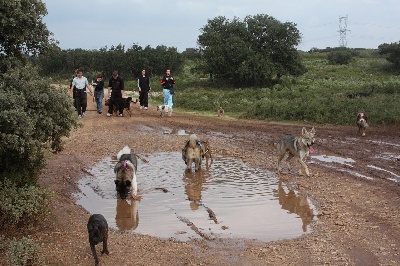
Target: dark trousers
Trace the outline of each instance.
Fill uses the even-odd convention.
[[[76,107],[77,109],[78,115],[82,115],[82,113],[86,112],[87,104],[87,94],[85,91],[85,89],[76,89],[75,92],[75,98],[74,98],[76,103]]]
[[[143,91],[139,93],[139,98],[140,106],[148,107],[148,92],[143,92]]]
[[[116,106],[119,112],[119,114],[123,114],[124,106],[124,99],[121,97],[117,97],[119,98],[110,98],[108,113],[111,114],[113,114],[114,105]]]

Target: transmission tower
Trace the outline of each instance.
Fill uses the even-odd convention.
[[[340,38],[339,43],[340,47],[345,47],[347,46],[346,33],[351,30],[347,30],[347,19],[348,19],[347,15],[342,17],[339,16],[339,30]]]

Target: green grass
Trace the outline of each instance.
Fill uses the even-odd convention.
[[[400,79],[385,70],[390,68],[386,60],[377,56],[373,50],[365,50],[348,65],[329,65],[325,53],[301,54],[308,71],[305,75],[299,78],[286,77],[282,83],[270,88],[246,88],[238,89],[230,88],[218,89],[210,87],[206,82],[204,87],[198,86],[199,82],[194,82],[194,86],[179,86],[179,76],[177,76],[178,83],[174,100],[174,105],[188,111],[205,112],[215,113],[219,106],[223,107],[225,111],[233,116],[266,120],[283,121],[301,121],[318,123],[341,124],[354,124],[355,114],[359,111],[366,111],[369,115],[371,124],[400,124]],[[362,97],[348,98],[348,94],[364,92],[369,92],[373,90],[369,97]]]

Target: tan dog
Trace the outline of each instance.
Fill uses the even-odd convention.
[[[367,114],[364,112],[358,112],[356,116],[356,123],[358,127],[358,134],[362,136],[365,136],[365,131],[368,126],[369,126],[367,122],[368,118]]]
[[[210,166],[208,164],[209,158],[210,160],[210,165],[212,164],[213,160],[211,151],[210,144],[208,140],[202,140],[204,141],[200,141],[201,149],[201,151],[202,159],[206,158],[206,166]]]
[[[191,134],[188,141],[186,141],[185,146],[182,150],[182,158],[185,162],[186,166],[186,171],[191,171],[192,164],[194,163],[195,165],[195,171],[197,171],[201,168],[202,156],[200,142],[199,138],[194,134]]]
[[[286,160],[290,169],[288,161],[294,157],[295,157],[300,164],[301,164],[301,168],[299,170],[299,175],[302,175],[303,168],[307,176],[310,176],[309,170],[304,160],[308,154],[313,152],[312,146],[315,142],[315,129],[313,128],[308,132],[303,126],[302,131],[302,137],[297,137],[289,135],[284,137],[278,142],[273,144],[274,148],[278,151],[278,174],[280,173],[281,169],[280,163],[286,154],[289,154]]]
[[[218,118],[219,117],[224,115],[224,109],[222,107],[219,107],[219,109],[217,111]]]

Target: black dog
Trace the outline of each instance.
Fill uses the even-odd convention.
[[[105,254],[109,255],[109,252],[107,247],[108,231],[108,225],[106,219],[100,214],[94,214],[92,215],[91,215],[88,221],[87,227],[89,236],[89,241],[92,253],[95,260],[95,265],[99,265],[99,261],[97,255],[95,247],[98,243],[103,242],[103,249],[101,252],[101,254],[107,253]]]
[[[137,99],[133,99],[132,97],[128,97],[126,98],[122,98],[124,106],[124,109],[128,112],[130,117],[131,117],[131,115],[130,104],[132,103],[136,104],[137,103]],[[116,113],[119,109],[119,107],[118,106],[114,104],[113,107],[113,112]],[[107,99],[105,102],[105,106],[109,106],[110,102],[110,99]]]

